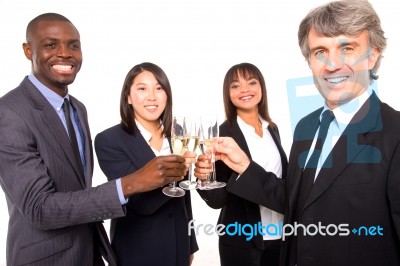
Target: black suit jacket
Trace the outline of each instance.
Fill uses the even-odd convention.
[[[200,195],[210,207],[217,209],[222,208],[218,221],[218,224],[228,225],[236,222],[242,225],[247,224],[254,225],[261,221],[259,202],[256,200],[247,200],[247,198],[239,196],[229,192],[225,187],[220,189],[206,190],[198,190]],[[231,126],[225,121],[220,127],[220,136],[225,136],[232,137],[238,144],[243,151],[251,158],[251,155],[245,138],[236,120]],[[227,234],[220,237],[220,242],[231,246],[246,247],[256,247],[260,249],[264,249],[263,239],[260,234],[251,239],[251,241],[246,240],[247,236],[231,236]],[[222,161],[216,161],[216,168],[217,180],[227,182],[231,180],[236,180],[238,174],[225,165]],[[278,129],[269,126],[268,129],[280,153],[282,165],[282,172],[283,180],[286,176],[287,166],[287,160],[286,155],[281,145]],[[254,194],[258,189],[254,190],[250,187],[246,187],[244,193]],[[273,209],[283,214],[284,207],[279,209],[275,208]]]
[[[192,217],[190,191],[186,191],[185,197],[174,198],[164,195],[161,188],[149,192],[141,193],[131,196],[126,206],[126,217],[112,220],[110,233],[112,246],[118,258],[119,265],[158,265],[185,266],[189,265],[189,256],[198,249],[194,231],[188,237],[188,224]],[[128,134],[119,124],[98,134],[95,139],[95,148],[99,163],[101,168],[109,180],[120,178],[138,170],[155,157],[155,155],[139,131],[134,135]]]
[[[252,163],[237,182],[230,183],[230,189],[241,195],[240,186],[250,185],[249,178],[257,178],[260,185],[259,191],[275,189],[282,195],[274,195],[266,193],[260,201],[282,203],[282,199],[286,194],[285,205],[285,224],[292,224],[296,221],[307,226],[320,223],[322,226],[347,224],[348,232],[344,232],[347,236],[297,235],[297,249],[295,237],[286,237],[281,255],[282,265],[294,265],[297,251],[297,265],[372,265],[400,265],[400,122],[400,113],[379,100],[374,92],[367,101],[356,114],[334,147],[329,158],[319,174],[301,212],[300,218],[296,220],[296,202],[302,171],[304,164],[302,154],[310,149],[317,127],[322,108],[301,119],[296,128],[290,156],[287,182],[283,183],[266,174],[260,167]],[[362,226],[366,228],[376,228],[367,233]],[[383,230],[381,235],[376,231],[379,227]],[[334,232],[336,227],[330,226],[330,232]]]

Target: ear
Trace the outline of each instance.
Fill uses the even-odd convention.
[[[127,98],[128,104],[132,105],[132,102],[130,96],[127,96]]]
[[[22,47],[24,51],[24,53],[26,57],[28,60],[32,61],[32,50],[29,43],[23,43]]]
[[[378,59],[381,54],[381,51],[377,48],[370,48],[372,49],[368,52],[370,53],[368,59],[368,66],[369,70],[373,69],[374,68],[376,63]]]

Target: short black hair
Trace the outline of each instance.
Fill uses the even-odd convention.
[[[30,21],[27,26],[26,31],[26,41],[29,42],[30,40],[30,36],[33,29],[39,22],[46,21],[62,21],[72,23],[69,19],[64,16],[60,14],[54,13],[46,13],[39,15]]]

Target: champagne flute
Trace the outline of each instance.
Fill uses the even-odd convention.
[[[206,186],[209,189],[221,188],[226,186],[226,182],[220,182],[216,180],[215,157],[215,152],[213,146],[217,143],[217,139],[219,135],[219,128],[217,116],[213,116],[209,116],[202,118],[202,131],[204,135],[204,142],[203,142],[206,147],[206,149],[210,151],[211,153],[212,172],[211,173],[210,182],[207,183]]]
[[[194,152],[195,152],[199,145],[200,118],[198,117],[185,117],[185,124],[187,131],[187,135],[189,139],[188,141],[188,145],[187,146],[189,151]],[[187,190],[192,190],[197,188],[197,182],[192,180],[193,169],[192,165],[194,164],[190,163],[188,173],[188,180],[181,181],[179,184],[180,187]]]
[[[205,144],[205,140],[203,131],[203,127],[201,124],[200,128],[199,141],[199,145],[200,151],[202,154],[206,154],[207,148]],[[203,190],[209,190],[210,188],[206,186],[210,183],[210,175],[208,172],[206,175],[206,179],[207,180],[203,181],[200,179],[198,179],[198,189]]]
[[[186,135],[186,130],[184,118],[179,116],[174,116],[173,121],[171,133],[171,141],[172,149],[173,153],[182,156],[185,152],[187,150],[188,138]],[[173,197],[181,197],[185,195],[185,191],[182,189],[176,186],[176,181],[168,186],[163,188],[162,191],[165,195]]]

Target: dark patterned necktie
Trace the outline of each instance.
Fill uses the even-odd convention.
[[[320,124],[319,131],[314,150],[308,161],[306,166],[303,171],[300,184],[299,192],[297,200],[297,218],[301,218],[299,216],[303,207],[307,197],[313,185],[314,181],[319,158],[320,157],[322,148],[325,141],[330,124],[334,120],[334,115],[331,110],[327,110],[322,114],[322,118]]]
[[[70,140],[74,155],[80,171],[80,174],[84,177],[82,162],[80,155],[79,148],[76,135],[75,132],[70,115],[70,105],[69,101],[66,97],[64,100],[64,104],[62,106],[64,113],[68,130]]]

